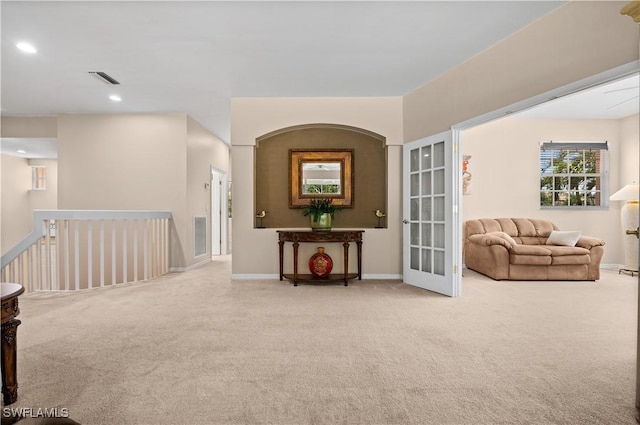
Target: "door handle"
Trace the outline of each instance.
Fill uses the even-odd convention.
[[[626,234],[629,235],[635,235],[637,239],[638,238],[640,237],[639,234],[639,227],[635,227],[637,228],[634,230],[626,230]]]
[[[409,224],[409,220],[405,219],[403,219],[402,222],[404,224]]]

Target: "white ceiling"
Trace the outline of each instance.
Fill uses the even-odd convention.
[[[63,2],[1,1],[1,61],[2,116],[35,116],[68,113],[185,112],[227,143],[230,138],[230,101],[231,97],[402,96],[484,50],[565,3],[550,1],[391,1],[284,1],[231,2],[213,1],[182,2],[178,1],[108,2],[80,1]],[[119,86],[111,86],[90,75],[89,71],[103,71],[120,82]],[[14,47],[18,41],[30,41],[39,51],[34,55],[26,55]],[[5,139],[1,140],[3,153],[14,143],[20,144],[20,139]],[[123,101],[115,104],[107,98],[111,93],[120,95]]]
[[[233,2],[211,1],[185,2],[176,1],[110,2],[76,1],[64,2],[1,1],[2,115],[38,115],[67,113],[186,112],[227,143],[230,137],[230,97],[402,96],[560,6],[565,2],[427,1],[389,2],[367,1],[344,2],[338,1]],[[88,71],[104,71],[120,82],[119,86],[110,86],[89,75]],[[26,55],[15,48],[18,41],[30,41],[39,51],[34,55]],[[112,93],[120,94],[122,102],[113,104],[107,97]]]

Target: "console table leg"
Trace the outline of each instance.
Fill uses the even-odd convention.
[[[344,286],[348,286],[348,266],[349,260],[348,262],[349,250],[349,242],[345,241],[343,245],[344,247]]]
[[[299,244],[297,241],[293,243],[293,247],[294,259],[293,258],[294,265],[293,263],[294,271],[294,286],[297,286],[298,276],[298,252]]]
[[[359,240],[356,242],[357,246],[357,261],[358,279],[362,281],[362,240]]]
[[[279,277],[280,281],[283,281],[284,273],[283,263],[284,247],[284,241],[279,241],[279,273],[280,273]]]
[[[12,320],[1,325],[1,332],[2,340],[1,344],[2,350],[2,389],[4,405],[9,405],[17,401],[18,392],[16,359],[17,361],[17,328],[21,322],[20,320]]]

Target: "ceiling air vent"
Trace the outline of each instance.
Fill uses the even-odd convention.
[[[93,75],[100,80],[108,84],[113,85],[119,85],[120,83],[116,80],[104,72],[90,72],[88,73]]]

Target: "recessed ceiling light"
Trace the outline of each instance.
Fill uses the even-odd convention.
[[[26,152],[25,150],[19,149],[21,150],[17,150],[16,152],[21,154],[25,154]]]
[[[122,100],[120,96],[113,94],[115,95],[111,95],[110,94],[109,99],[115,102],[120,102]]]
[[[37,51],[35,47],[31,44],[26,42],[20,42],[16,44],[17,48],[26,53],[34,54],[38,52]]]

